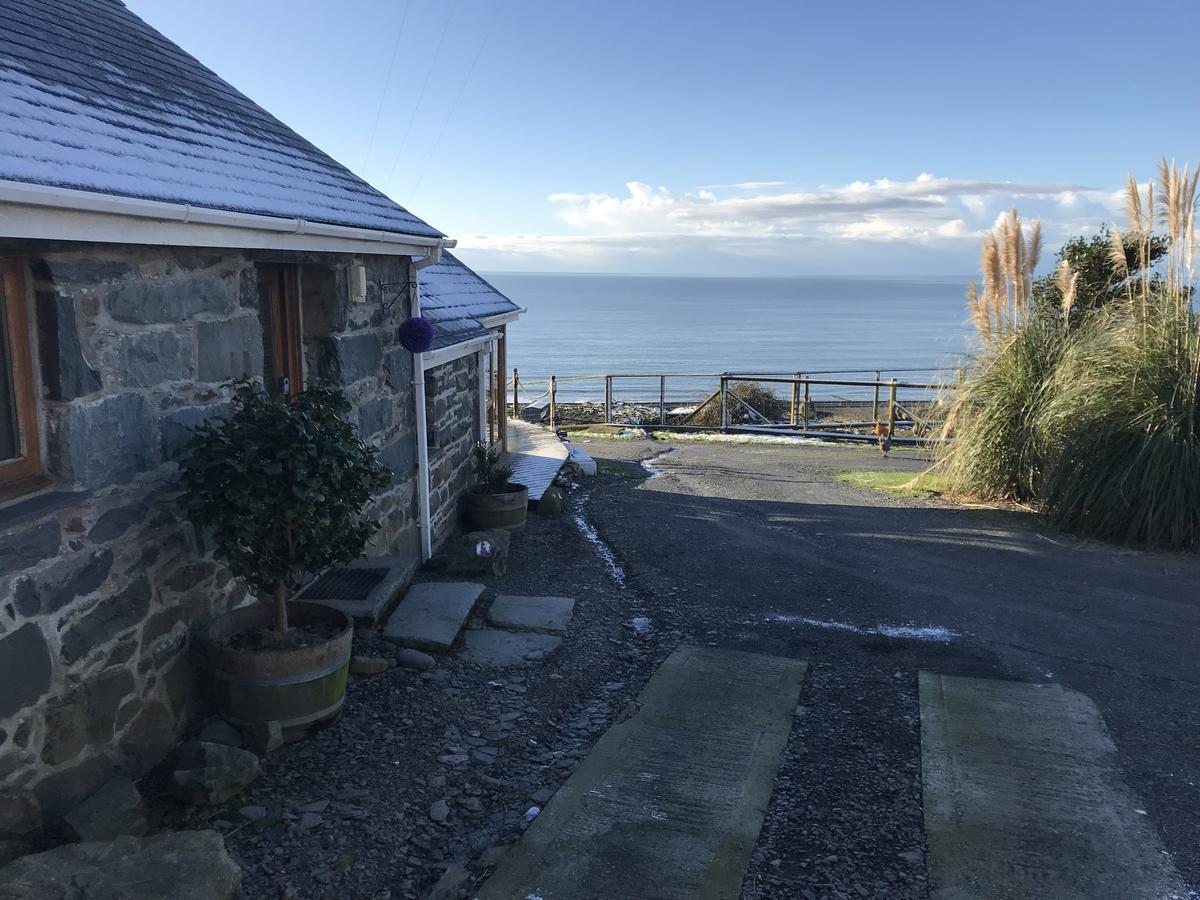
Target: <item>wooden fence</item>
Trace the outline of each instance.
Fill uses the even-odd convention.
[[[936,399],[947,383],[883,378],[880,370],[870,379],[815,377],[840,373],[631,372],[522,379],[516,368],[507,384],[512,393],[511,414],[520,418],[524,409],[539,404],[540,415],[552,429],[562,425],[564,408],[589,407],[594,413],[596,404],[560,400],[562,385],[587,382],[603,384],[602,423],[667,431],[701,431],[718,429],[727,433],[771,434],[853,441],[876,441],[885,436],[894,443],[922,444],[937,440]],[[706,379],[714,389],[686,412],[668,409],[668,384]],[[622,382],[634,379],[659,386],[656,400],[620,401],[615,394]],[[817,398],[815,394],[829,391],[851,389],[862,394],[857,400]],[[537,395],[522,402],[521,392],[543,387]],[[740,384],[758,384],[759,392],[738,389]],[[843,410],[850,418],[838,418],[835,410]],[[706,410],[704,423],[695,421]],[[908,371],[934,372],[928,369]]]

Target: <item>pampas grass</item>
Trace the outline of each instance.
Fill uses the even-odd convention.
[[[987,499],[1034,500],[1061,527],[1085,535],[1137,546],[1177,550],[1200,548],[1200,324],[1193,309],[1198,172],[1163,159],[1156,184],[1140,186],[1131,174],[1124,196],[1129,228],[1111,231],[1110,259],[1117,280],[1111,300],[1075,315],[1078,277],[1065,262],[1054,275],[1061,300],[1058,310],[1031,310],[1026,287],[1036,261],[1036,231],[1027,242],[1015,211],[1001,221],[982,247],[983,288],[972,285],[968,297],[982,349],[950,402],[943,436],[951,439],[941,459],[953,490]],[[1155,267],[1164,239],[1154,234],[1161,227],[1170,250]]]
[[[1045,384],[1060,356],[1065,330],[1055,321],[1039,315],[1032,305],[1032,276],[1041,252],[1040,222],[1026,230],[1014,208],[981,243],[982,288],[972,282],[967,293],[971,320],[979,336],[981,349],[970,370],[954,392],[942,431],[946,450],[941,463],[953,491],[991,500],[1027,500],[1036,495],[1045,461],[1038,425]],[[1074,282],[1070,272],[1063,273],[1065,304],[1074,303]]]
[[[1048,515],[1063,527],[1084,534],[1133,545],[1167,549],[1200,548],[1200,324],[1192,311],[1197,173],[1162,160],[1157,193],[1148,187],[1144,205],[1132,177],[1126,194],[1131,228],[1141,252],[1149,253],[1151,220],[1164,228],[1171,243],[1159,282],[1143,271],[1129,287],[1127,301],[1096,320],[1085,339],[1069,343],[1047,386],[1037,429],[1053,460],[1046,470],[1040,493]]]

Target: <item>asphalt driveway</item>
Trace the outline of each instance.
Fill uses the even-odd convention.
[[[1193,887],[1200,883],[1200,682],[1200,559],[1126,551],[1053,532],[1026,513],[893,498],[837,481],[835,475],[854,468],[922,470],[929,462],[919,453],[899,453],[886,460],[874,449],[757,446],[584,439],[581,445],[602,463],[600,478],[583,488],[582,512],[608,546],[658,632],[673,639],[808,659],[809,676],[760,842],[742,891],[745,897],[926,896],[917,671],[1067,685],[1096,703],[1118,748],[1122,777],[1138,796],[1179,872]]]

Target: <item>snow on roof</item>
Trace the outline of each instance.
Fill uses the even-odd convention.
[[[141,20],[117,0],[0,0],[0,179],[211,208],[431,237],[443,236],[311,144]]]
[[[488,334],[488,330],[478,320],[519,311],[519,307],[484,279],[448,252],[443,252],[439,262],[421,270],[420,278],[421,314],[434,326],[434,343],[432,349],[438,349]]]

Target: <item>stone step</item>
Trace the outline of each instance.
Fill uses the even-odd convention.
[[[346,566],[332,568],[303,590],[297,599],[315,603],[337,609],[352,617],[356,626],[373,626],[383,619],[399,597],[412,567],[411,557],[376,556],[357,560]]]
[[[383,631],[383,637],[402,646],[441,653],[448,652],[484,590],[484,585],[462,582],[430,582],[413,585],[388,619]]]
[[[555,634],[565,634],[573,614],[574,600],[566,597],[552,596],[526,596],[498,595],[492,603],[487,616],[488,623],[499,628]]]
[[[468,660],[482,666],[505,668],[522,665],[542,659],[554,652],[562,643],[562,637],[555,635],[488,628],[468,631],[464,636],[465,655]]]
[[[501,862],[491,877],[473,896],[481,900],[539,897],[578,900],[685,900],[738,897],[772,791],[779,760],[789,735],[806,665],[801,661],[710,648],[684,647],[665,661],[638,698],[638,713],[609,729]]]
[[[1140,800],[1122,779],[1120,759],[1099,711],[1090,698],[1057,684],[1033,684],[945,675],[923,671],[919,675],[923,798],[931,898],[940,900],[970,897],[1084,900],[1101,897],[1146,900],[1189,896]]]

